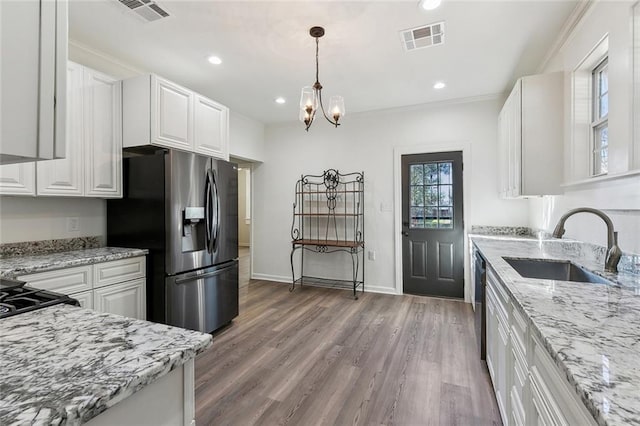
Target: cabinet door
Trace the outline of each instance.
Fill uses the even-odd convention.
[[[83,66],[69,61],[67,68],[67,133],[66,154],[64,159],[37,162],[37,195],[83,196],[84,192],[83,119]]]
[[[204,97],[199,95],[195,95],[195,101],[194,144],[195,152],[228,160],[228,109],[224,106]]]
[[[35,163],[21,163],[19,164],[6,164],[0,166],[0,195],[28,195],[35,196],[36,192],[36,167]]]
[[[151,142],[158,145],[190,151],[193,150],[194,93],[189,90],[156,76],[152,76],[151,101]]]
[[[492,292],[486,287],[486,360],[494,391],[496,387],[495,358],[496,348],[495,350],[496,338],[496,333],[497,327],[496,320],[495,305]]]
[[[515,86],[511,95],[511,106],[512,120],[510,124],[509,151],[510,156],[509,161],[511,167],[510,180],[510,196],[517,197],[521,195],[522,161],[522,103],[521,80]]]
[[[94,295],[93,291],[87,291],[70,295],[70,297],[77,300],[82,308],[93,309],[94,307]]]
[[[84,72],[84,99],[83,114],[84,118],[85,178],[85,195],[103,198],[117,198],[122,196],[122,124],[121,83],[113,78],[85,67]]]
[[[498,190],[501,198],[506,198],[507,196],[509,176],[508,155],[508,149],[509,143],[508,139],[509,133],[509,121],[510,117],[509,112],[507,109],[507,103],[499,115],[498,129],[499,133],[498,146],[498,161],[499,185]]]
[[[100,312],[108,312],[132,318],[146,319],[145,280],[144,279],[135,280],[99,288],[94,290],[94,309]]]
[[[57,140],[56,135],[64,136],[64,118],[66,113],[64,107],[65,79],[63,75],[66,61],[67,29],[66,31],[67,8],[66,1],[0,1],[0,30],[2,65],[0,72],[0,113],[0,164],[36,159],[50,159],[60,156],[64,151],[64,139]],[[56,93],[60,94],[60,111],[56,110]]]

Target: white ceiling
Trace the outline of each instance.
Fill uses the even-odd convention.
[[[320,41],[320,78],[326,103],[332,94],[344,95],[347,114],[358,112],[500,93],[508,89],[516,78],[522,75],[535,73],[578,1],[460,1],[444,0],[438,9],[428,12],[419,9],[416,1],[214,1],[156,0],[172,16],[149,24],[115,0],[71,0],[70,5],[70,37],[83,44],[117,58],[140,69],[150,70],[229,106],[232,110],[266,123],[296,120],[301,86],[314,84],[315,76],[315,42],[307,31],[314,25],[325,26],[326,34]],[[446,40],[445,45],[405,52],[400,42],[399,31],[441,20],[445,20]],[[209,64],[206,58],[213,54],[222,58],[223,64],[216,66]],[[438,92],[432,87],[436,81],[445,81],[448,87]],[[286,97],[287,104],[277,105],[273,100],[278,96]]]

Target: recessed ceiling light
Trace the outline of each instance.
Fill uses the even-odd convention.
[[[210,56],[208,59],[208,60],[211,64],[218,65],[222,63],[222,61],[219,57],[215,56]]]
[[[286,103],[286,99],[282,97],[279,97],[275,99],[275,102],[279,104],[283,104]]]
[[[436,82],[433,87],[435,89],[442,89],[446,87],[446,84],[443,82]]]
[[[436,8],[441,4],[441,0],[420,0],[419,3],[419,7],[423,9],[424,10],[432,10]]]

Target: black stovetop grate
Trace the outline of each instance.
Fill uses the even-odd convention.
[[[8,285],[7,281],[2,280],[0,283],[0,318],[2,318],[51,306],[64,303],[79,306],[78,301],[69,297],[69,296],[49,291],[37,289],[25,286],[21,283],[12,282]]]

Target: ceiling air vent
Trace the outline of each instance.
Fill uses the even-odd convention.
[[[402,43],[405,50],[408,51],[444,44],[444,21],[435,23],[411,29],[401,31],[400,34]]]
[[[135,12],[146,21],[150,22],[158,20],[164,18],[171,16],[155,2],[151,0],[117,0],[122,4],[128,8]]]

